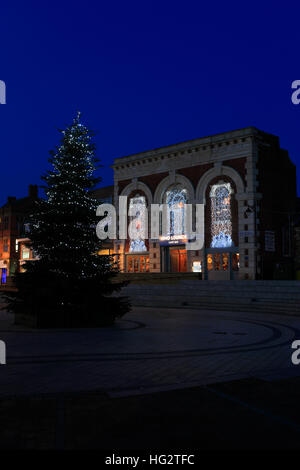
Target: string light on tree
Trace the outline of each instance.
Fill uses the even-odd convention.
[[[104,310],[112,319],[128,311],[128,303],[122,299],[110,298],[109,294],[120,288],[122,284],[110,281],[118,271],[110,257],[98,254],[101,244],[95,233],[96,211],[99,201],[93,198],[91,192],[101,180],[100,176],[95,178],[94,173],[100,166],[96,156],[92,132],[80,122],[80,112],[78,112],[71,125],[60,131],[62,137],[59,145],[50,154],[49,161],[52,167],[43,177],[45,198],[38,201],[35,212],[32,216],[30,239],[32,248],[38,255],[38,260],[25,263],[26,272],[17,277],[19,305],[29,309],[28,299],[36,299],[39,287],[52,290],[47,301],[55,309],[68,308],[72,311],[90,309]],[[110,310],[109,305],[113,306]]]

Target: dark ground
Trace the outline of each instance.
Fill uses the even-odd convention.
[[[138,450],[171,450],[184,452],[189,449],[208,450],[293,450],[300,450],[300,377],[276,382],[267,382],[251,379],[181,390],[120,398],[110,398],[101,392],[80,394],[9,399],[1,399],[0,404],[0,421],[1,425],[0,446],[1,450],[18,449],[102,449],[115,452],[133,449]]]

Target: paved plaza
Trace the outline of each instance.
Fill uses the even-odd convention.
[[[33,395],[95,391],[103,391],[111,397],[118,397],[191,387],[248,378],[263,379],[269,381],[300,376],[300,366],[291,364],[292,340],[300,339],[299,318],[286,315],[202,311],[189,309],[147,308],[138,307],[134,309],[113,327],[98,329],[58,330],[35,330],[13,325],[13,316],[3,312],[0,315],[0,339],[5,341],[7,349],[7,364],[0,367],[0,397],[17,397]]]

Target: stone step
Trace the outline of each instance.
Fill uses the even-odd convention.
[[[280,306],[280,308],[295,309],[300,310],[300,304],[295,302],[283,302],[261,301],[245,302],[237,300],[221,299],[215,299],[200,298],[192,299],[188,298],[162,297],[159,298],[155,297],[137,296],[135,297],[130,297],[132,302],[136,303],[137,301],[142,302],[156,302],[157,304],[162,303],[177,304],[179,305],[184,303],[191,304],[200,304],[205,303],[209,305],[221,304],[219,305],[229,304],[240,305],[241,307],[250,305],[259,306],[268,306],[273,307]]]
[[[171,290],[191,290],[196,289],[199,291],[210,291],[208,292],[225,291],[223,290],[235,292],[237,291],[250,292],[275,292],[300,293],[300,287],[282,287],[254,286],[250,287],[244,286],[233,286],[229,285],[215,286],[202,285],[201,283],[195,284],[189,284],[183,285],[180,283],[176,285],[138,285],[136,284],[127,286],[128,289],[137,290],[143,289],[160,290],[170,289]]]
[[[126,288],[122,291],[124,295],[139,296],[145,296],[149,295],[162,296],[187,297],[211,298],[211,297],[215,298],[219,297],[224,298],[247,299],[247,301],[251,301],[251,299],[264,300],[269,300],[291,302],[300,303],[300,292],[292,293],[294,294],[283,292],[245,292],[237,291],[233,293],[232,291],[216,291],[216,292],[193,290],[190,291],[186,289],[154,289],[156,290],[148,289],[134,289]]]
[[[140,284],[130,284],[122,290],[122,295],[126,295],[130,297],[133,305],[161,307],[187,307],[203,309],[262,312],[276,312],[300,315],[300,281],[211,281],[189,280],[181,280],[175,284],[154,285]]]
[[[230,283],[231,285],[248,286],[253,286],[253,285],[257,286],[261,285],[270,286],[292,286],[300,288],[300,280],[282,280],[284,281],[278,280],[229,280],[231,281],[223,280],[194,280],[196,279],[189,280],[181,279],[179,282],[182,284],[194,283],[198,283],[210,285],[224,285]]]
[[[291,300],[290,302],[285,301],[280,301],[272,299],[256,299],[249,301],[248,299],[240,298],[233,299],[232,297],[204,297],[172,296],[166,295],[162,296],[152,295],[138,295],[134,296],[130,296],[132,300],[140,299],[138,300],[148,299],[152,301],[187,302],[192,303],[199,302],[214,303],[218,303],[222,304],[224,302],[228,303],[232,302],[233,303],[242,305],[255,304],[283,305],[287,305],[297,307],[298,305],[300,309],[300,303],[296,301]]]

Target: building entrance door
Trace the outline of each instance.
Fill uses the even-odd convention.
[[[171,248],[170,249],[170,271],[173,272],[187,272],[187,253],[185,249]]]

